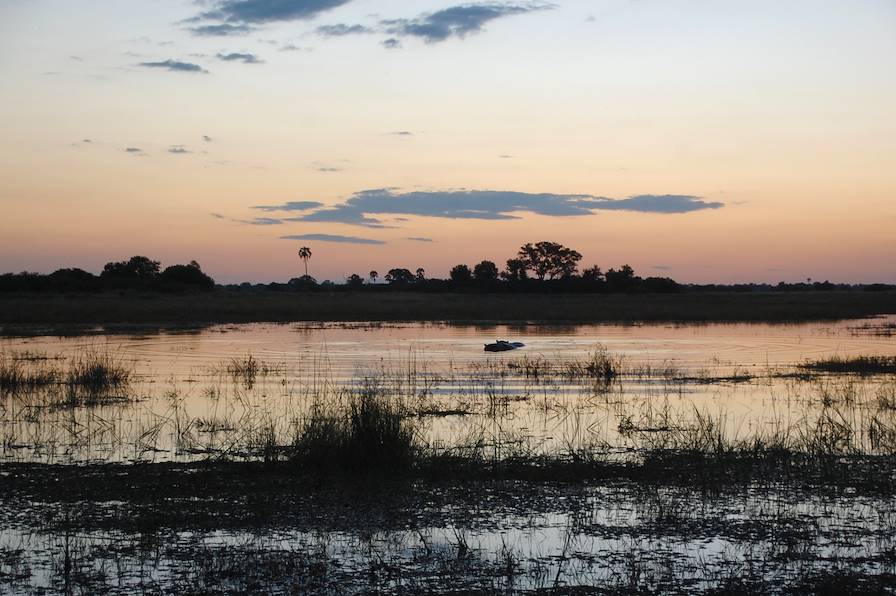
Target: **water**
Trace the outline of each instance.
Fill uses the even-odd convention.
[[[715,424],[727,438],[744,440],[786,431],[798,438],[835,437],[844,452],[891,455],[896,451],[896,412],[877,403],[896,383],[893,375],[810,375],[798,365],[817,358],[896,354],[896,315],[868,320],[788,325],[744,324],[485,327],[430,324],[221,325],[198,330],[76,336],[7,337],[0,340],[0,352],[29,366],[65,367],[88,352],[108,354],[132,372],[132,381],[115,400],[73,405],[59,399],[60,386],[0,396],[0,461],[7,463],[159,462],[259,458],[267,440],[288,446],[314,404],[334,409],[344,406],[351,392],[372,386],[405,406],[427,448],[441,451],[476,444],[488,458],[544,454],[566,457],[590,451],[624,459]],[[367,487],[349,487],[350,495],[331,495],[326,488],[286,489],[283,495],[251,494],[246,502],[232,502],[233,495],[169,494],[162,485],[143,496],[122,492],[68,501],[53,486],[36,488],[39,499],[8,489],[0,509],[0,592],[61,591],[132,593],[176,590],[401,592],[445,589],[520,590],[586,585],[621,590],[696,592],[722,588],[745,577],[768,589],[827,577],[841,567],[868,579],[895,572],[894,545],[896,510],[892,496],[866,486],[863,492],[759,480],[709,489],[657,482],[509,483],[408,484],[367,495]],[[603,349],[622,372],[608,383],[565,372],[570,363],[587,362]],[[485,353],[482,345],[497,339],[523,341],[527,347],[511,353]],[[254,375],[233,371],[248,362],[255,365]],[[0,465],[0,489],[7,474]]]
[[[718,419],[731,435],[740,437],[815,417],[825,397],[868,402],[888,379],[794,378],[797,364],[829,356],[896,355],[894,337],[874,330],[891,328],[896,316],[868,320],[784,325],[757,324],[520,326],[469,326],[426,324],[261,324],[214,326],[199,330],[67,337],[45,336],[1,339],[0,350],[7,355],[63,366],[86,352],[106,353],[134,372],[124,400],[76,408],[53,406],[41,391],[0,397],[0,459],[64,464],[91,461],[177,461],[218,455],[249,456],[262,433],[273,427],[280,443],[288,443],[313,403],[344,401],[342,391],[371,381],[418,413],[427,443],[447,448],[475,438],[494,445],[494,454],[522,449],[532,453],[550,453],[602,444],[622,450],[632,447],[632,436],[622,436],[619,429],[653,430],[686,424],[682,419],[696,411]],[[627,371],[610,387],[597,387],[589,380],[558,374],[525,375],[513,363],[534,362],[555,366],[586,359],[602,348]],[[499,338],[523,341],[526,348],[498,354],[483,352],[483,344]],[[250,379],[227,370],[250,357],[259,369]]]

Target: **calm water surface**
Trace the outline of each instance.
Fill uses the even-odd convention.
[[[896,321],[896,315],[874,319],[788,325],[752,324],[669,325],[469,326],[430,324],[276,324],[221,325],[198,330],[145,334],[7,338],[0,340],[0,350],[7,355],[41,356],[65,364],[89,351],[109,354],[135,373],[125,402],[70,408],[50,407],[37,396],[3,396],[0,414],[4,459],[60,462],[94,460],[158,460],[204,457],[213,454],[246,455],[256,435],[272,426],[285,444],[313,402],[339,403],[341,388],[356,387],[368,378],[388,392],[414,402],[429,442],[449,446],[478,436],[508,449],[514,445],[542,451],[603,441],[625,448],[618,432],[622,419],[644,427],[670,425],[670,420],[697,409],[715,416],[739,436],[813,415],[820,393],[846,390],[867,398],[876,391],[881,379],[796,381],[785,374],[804,361],[833,356],[896,355],[896,340],[886,332]],[[610,392],[579,380],[548,375],[532,378],[505,366],[523,360],[555,364],[585,360],[602,346],[629,371]],[[525,342],[525,349],[497,354],[483,352],[483,344],[499,338]],[[251,357],[260,367],[251,383],[228,372],[228,368]],[[699,382],[671,382],[672,377],[703,379]],[[724,377],[740,376],[738,383]]]

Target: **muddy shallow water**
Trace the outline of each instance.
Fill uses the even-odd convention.
[[[567,461],[595,452],[623,459],[650,449],[674,449],[709,432],[732,441],[789,437],[788,444],[875,459],[876,470],[892,480],[892,457],[896,450],[896,375],[810,373],[799,365],[826,357],[896,356],[895,316],[867,320],[789,325],[607,325],[496,327],[405,324],[220,325],[199,330],[87,336],[37,336],[0,339],[0,353],[14,366],[63,370],[89,353],[103,355],[129,373],[129,380],[99,400],[71,401],[60,383],[2,393],[0,403],[0,592],[326,592],[483,590],[508,592],[590,586],[624,592],[796,591],[887,588],[896,574],[896,499],[872,481],[857,485],[818,486],[795,470],[786,483],[775,479],[693,486],[673,479],[544,482],[488,480],[456,483],[418,480],[392,488],[292,486],[281,494],[249,488],[197,496],[191,490],[108,479],[165,466],[130,466],[131,462],[258,461],[265,445],[288,446],[314,407],[338,409],[358,391],[373,391],[402,404],[426,448],[435,452],[475,446],[487,459],[550,455]],[[64,464],[65,483],[77,483],[82,470],[119,491],[108,494],[57,484],[60,473],[50,466],[27,467],[28,462]],[[497,339],[522,341],[526,348],[497,354],[483,352],[483,344]],[[590,374],[596,363],[613,365],[609,379]],[[125,463],[121,466],[70,467],[87,463]],[[181,483],[178,472],[165,473],[166,482]]]

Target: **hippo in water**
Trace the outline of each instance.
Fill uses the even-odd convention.
[[[500,352],[512,350],[519,348],[524,347],[524,344],[520,342],[510,342],[503,340],[498,340],[494,343],[490,344],[485,344],[484,350],[488,352]]]

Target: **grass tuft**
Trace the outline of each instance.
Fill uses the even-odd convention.
[[[19,357],[14,353],[9,355],[0,352],[0,392],[10,394],[52,386],[58,382],[60,374],[56,368],[41,362],[35,365],[27,365],[28,360]]]
[[[302,427],[293,445],[292,460],[312,471],[319,472],[391,473],[409,470],[413,466],[418,450],[418,430],[415,422],[399,404],[376,391],[364,390],[351,396],[347,408],[337,412],[328,411],[319,405],[315,406]]]

